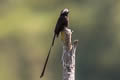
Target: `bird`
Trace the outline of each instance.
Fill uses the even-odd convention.
[[[69,10],[67,8],[63,8],[65,9],[61,10],[60,15],[57,21],[54,31],[54,37],[53,35],[52,43],[49,50],[47,57],[45,61],[45,63],[41,74],[40,77],[41,79],[44,75],[44,74],[48,61],[52,47],[54,46],[54,43],[55,39],[59,37],[60,32],[61,32],[67,27],[69,26],[69,16],[68,18]],[[61,35],[61,39],[63,36],[64,35]],[[61,33],[61,34],[62,34],[63,33]]]

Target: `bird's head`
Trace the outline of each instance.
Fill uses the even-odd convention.
[[[66,15],[67,16],[69,12],[70,11],[66,8],[61,11],[61,15]]]

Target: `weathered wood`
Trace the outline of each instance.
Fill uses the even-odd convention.
[[[62,39],[63,43],[63,54],[62,58],[63,72],[63,80],[75,80],[75,54],[78,42],[78,40],[75,40],[72,45],[72,39],[71,41],[72,36],[72,32],[71,29],[65,28],[63,32],[62,33],[64,34],[64,38]]]

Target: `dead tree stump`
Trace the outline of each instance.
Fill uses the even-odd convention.
[[[71,29],[65,28],[62,32],[63,35],[64,33],[64,36],[62,40],[63,44],[63,54],[62,58],[63,72],[63,80],[75,80],[75,54],[78,42],[78,40],[74,40],[73,45],[72,42],[72,38],[71,40],[72,36],[72,32]]]

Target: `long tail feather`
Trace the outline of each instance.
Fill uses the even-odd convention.
[[[40,76],[41,79],[44,75],[44,71],[45,73],[46,66],[48,62],[49,56],[51,51],[52,45],[49,50],[49,52],[45,62],[43,70]]]
[[[51,45],[49,50],[48,55],[45,62],[42,73],[41,73],[40,77],[41,79],[44,75],[45,69],[46,69],[46,65],[47,65],[50,54],[52,47],[53,47],[56,35],[55,33],[52,41],[52,45]]]
[[[52,41],[52,47],[54,45],[55,37],[56,39],[56,35],[55,33]]]

